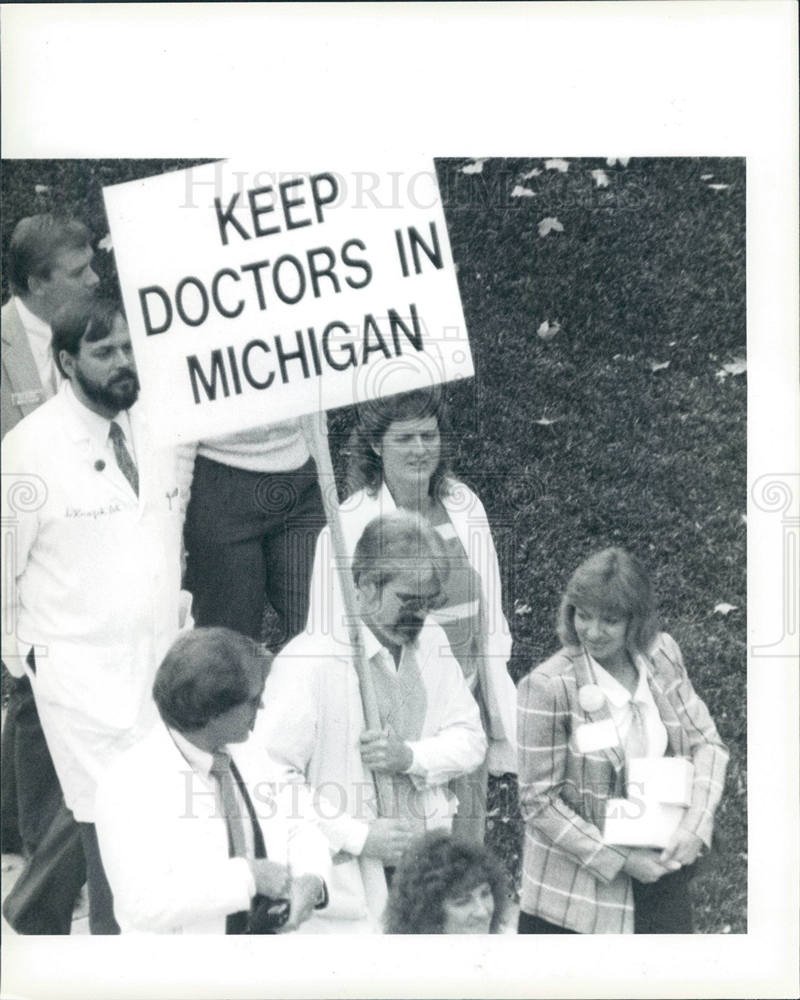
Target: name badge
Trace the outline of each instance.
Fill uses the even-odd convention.
[[[611,719],[606,719],[598,722],[588,723],[579,726],[574,732],[574,737],[577,748],[580,753],[589,753],[619,745],[619,738],[615,725]]]
[[[21,407],[29,405],[38,404],[44,401],[44,395],[42,389],[31,389],[11,393],[12,405]]]

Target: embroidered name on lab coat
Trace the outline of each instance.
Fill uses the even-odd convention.
[[[116,503],[111,505],[88,509],[73,507],[67,507],[65,514],[66,518],[70,519],[79,518],[92,518],[94,519],[115,514],[121,511],[122,507]]]

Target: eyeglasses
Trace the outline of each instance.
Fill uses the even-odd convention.
[[[447,601],[446,594],[439,588],[434,594],[413,594],[396,591],[396,596],[401,603],[404,610],[413,612],[418,611],[430,611],[439,609],[445,605]]]

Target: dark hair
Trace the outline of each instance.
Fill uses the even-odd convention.
[[[79,353],[81,341],[94,342],[102,340],[110,335],[116,315],[124,316],[120,304],[114,299],[96,299],[83,303],[69,302],[58,308],[52,322],[52,350],[57,368],[63,377],[67,377],[60,360],[60,354],[62,350],[74,357]]]
[[[494,901],[494,910],[489,933],[497,933],[503,921],[507,904],[507,881],[505,873],[494,856],[486,847],[462,841],[443,831],[431,831],[412,844],[403,856],[394,873],[384,919],[385,932],[391,934],[442,934],[444,926],[443,902],[485,882],[490,884]]]
[[[374,518],[367,524],[355,547],[352,566],[353,577],[357,587],[364,576],[380,589],[394,577],[410,569],[421,569],[426,562],[440,588],[447,579],[449,571],[446,549],[438,534],[419,514],[398,510]]]
[[[591,555],[574,571],[567,585],[557,617],[557,630],[563,644],[569,646],[580,645],[574,625],[575,606],[609,616],[629,619],[625,644],[631,653],[647,652],[656,636],[658,627],[655,611],[655,601],[649,577],[642,563],[635,557],[621,548],[607,548]]]
[[[81,221],[68,218],[61,218],[51,214],[37,214],[20,220],[13,231],[8,251],[8,272],[11,289],[14,294],[24,296],[30,292],[29,282],[30,276],[49,279],[57,254],[64,249],[78,250],[90,246],[90,231]]]
[[[350,436],[348,445],[347,482],[350,493],[364,488],[373,496],[379,491],[383,481],[383,462],[374,449],[379,447],[386,432],[393,422],[431,417],[436,418],[440,435],[441,448],[439,462],[431,477],[429,492],[432,497],[438,498],[448,493],[449,459],[449,428],[447,423],[446,406],[441,387],[436,385],[365,402],[357,408],[357,422]]]
[[[224,627],[201,627],[181,633],[173,643],[157,671],[153,687],[153,697],[162,719],[169,726],[181,732],[191,732],[202,728],[210,721],[231,708],[244,703],[250,699],[250,683],[245,664],[263,656],[264,674],[268,671],[272,656],[250,638]]]

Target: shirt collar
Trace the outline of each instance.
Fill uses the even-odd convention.
[[[38,339],[47,339],[48,347],[52,336],[51,326],[35,314],[28,308],[20,297],[14,296],[14,302],[24,329],[27,335],[32,336]]]
[[[177,747],[186,760],[194,770],[206,778],[210,778],[211,770],[213,763],[213,755],[197,746],[187,739],[185,735],[173,728],[167,727],[170,734]]]
[[[366,624],[362,622],[361,627],[363,645],[366,659],[371,662],[377,656],[382,657],[385,662],[395,665],[394,657],[389,647],[383,644],[374,633]],[[400,646],[401,652],[400,657],[401,661],[407,649],[416,650],[419,640],[417,639],[413,643]]]
[[[596,682],[609,702],[617,708],[623,708],[629,701],[640,700],[638,696],[640,692],[642,681],[641,667],[638,662],[635,664],[638,676],[637,688],[633,696],[627,690],[612,674],[604,669],[590,654],[585,652],[594,673]]]
[[[590,654],[585,652],[594,673],[596,682],[609,702],[616,708],[622,708],[630,701],[649,704],[654,704],[647,678],[647,670],[641,657],[637,654],[633,659],[638,677],[637,686],[632,695],[616,678],[602,667]]]
[[[76,418],[90,439],[99,447],[107,447],[109,440],[110,420],[91,410],[82,403],[76,396],[68,379],[64,379],[61,391],[64,395],[69,409]],[[131,426],[128,411],[122,411],[113,418],[122,428],[128,445],[132,446]]]

